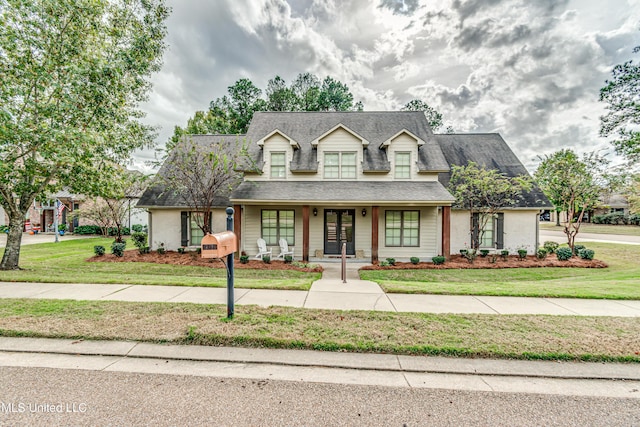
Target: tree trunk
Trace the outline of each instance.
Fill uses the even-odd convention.
[[[2,260],[0,264],[0,270],[14,270],[19,269],[19,260],[24,220],[24,213],[20,214],[15,214],[10,216],[9,220],[9,233],[7,237],[7,241]]]

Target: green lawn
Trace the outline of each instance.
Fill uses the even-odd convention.
[[[56,243],[47,243],[23,246],[21,250],[20,265],[23,270],[17,271],[2,271],[0,277],[1,281],[30,282],[83,283],[125,283],[130,284],[226,287],[226,269],[132,262],[86,262],[93,254],[93,245],[102,245],[109,249],[112,239],[91,239],[67,240]],[[309,273],[293,271],[235,269],[235,286],[241,288],[297,289],[306,290],[310,288],[312,282],[320,278],[320,273]],[[0,255],[5,251],[0,248]]]
[[[489,295],[512,296],[624,299],[640,299],[640,245],[619,245],[600,243],[586,243],[587,247],[596,251],[596,258],[609,263],[609,268],[602,269],[551,268],[464,270],[412,270],[360,271],[361,278],[379,283],[386,292],[399,293],[421,293],[463,295]]]
[[[578,236],[582,233],[605,234],[640,236],[640,226],[630,225],[612,225],[596,224],[584,223],[581,224]],[[563,226],[555,226],[555,222],[540,222],[540,229],[563,232]]]

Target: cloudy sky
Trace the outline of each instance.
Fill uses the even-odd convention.
[[[264,90],[268,80],[278,75],[290,83],[299,73],[308,71],[322,78],[329,75],[347,84],[368,111],[397,110],[411,99],[422,99],[443,114],[445,123],[461,133],[499,132],[531,172],[536,167],[537,157],[569,146],[580,152],[610,148],[606,141],[598,136],[599,118],[606,110],[597,98],[614,65],[638,57],[631,50],[640,43],[640,0],[410,0],[167,0],[173,11],[168,21],[167,49],[162,71],[154,77],[154,89],[143,109],[148,113],[145,122],[159,126],[158,145],[163,146],[177,124],[183,127],[196,110],[205,110],[211,100],[226,94],[227,87],[240,78],[248,78]],[[150,151],[136,154],[136,166],[143,168],[144,161],[153,158]]]

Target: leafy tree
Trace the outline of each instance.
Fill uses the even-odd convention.
[[[622,64],[616,65],[612,72],[612,79],[606,81],[606,85],[600,90],[600,101],[606,102],[609,111],[606,115],[601,117],[600,135],[605,136],[617,134],[617,139],[612,142],[617,152],[625,156],[632,161],[640,160],[640,131],[638,125],[640,125],[640,72],[640,65],[629,61]],[[640,45],[633,50],[635,54],[640,51]]]
[[[138,104],[146,99],[150,87],[149,76],[160,68],[164,48],[165,20],[169,12],[162,0],[0,0],[0,176],[0,203],[9,217],[10,230],[0,269],[18,269],[23,222],[26,213],[36,197],[55,193],[63,187],[80,194],[98,194],[102,179],[112,174],[113,164],[125,164],[133,150],[153,144],[153,129],[137,121],[144,115]]]
[[[318,99],[319,107],[320,111],[348,111],[353,109],[353,95],[351,94],[347,85],[336,80],[328,76],[324,79]]]
[[[281,77],[277,76],[273,79],[269,80],[266,91],[267,99],[267,111],[295,111],[297,103],[294,90],[286,86],[286,82]]]
[[[474,162],[470,162],[464,166],[452,165],[452,172],[449,185],[449,189],[456,200],[454,206],[470,210],[470,231],[472,248],[477,250],[487,227],[488,222],[500,211],[513,206],[517,203],[524,191],[529,191],[532,186],[532,179],[528,176],[509,177],[495,169],[487,169]],[[478,213],[478,237],[474,236],[474,223],[473,219],[474,213]]]
[[[319,99],[321,88],[321,83],[318,77],[308,72],[304,73],[300,73],[291,85],[291,89],[296,97],[296,111],[320,111]]]
[[[623,193],[627,199],[630,207],[630,214],[636,214],[640,213],[640,174],[634,174],[630,179],[627,185],[623,188]]]
[[[569,246],[573,249],[576,237],[586,213],[598,205],[603,186],[602,178],[608,162],[603,158],[594,153],[585,154],[581,160],[573,150],[565,149],[543,157],[540,165],[534,174],[535,180],[547,197],[561,212],[565,212],[565,218],[562,222]]]
[[[212,208],[216,206],[220,197],[227,197],[230,193],[242,180],[242,175],[238,170],[240,164],[250,161],[243,143],[239,140],[222,140],[217,142],[204,144],[187,135],[174,149],[156,177],[156,182],[167,190],[180,195],[186,205],[196,212],[201,214],[194,217],[195,222],[205,235],[211,231]]]
[[[427,118],[429,124],[431,128],[434,132],[443,126],[442,115],[438,111],[431,107],[425,102],[421,100],[415,99],[408,102],[403,108],[402,106],[401,111],[423,111]],[[447,133],[453,133],[453,131],[449,126],[447,129]]]

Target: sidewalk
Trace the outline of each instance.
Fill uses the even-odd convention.
[[[515,297],[396,294],[385,294],[376,283],[359,279],[357,271],[363,264],[357,263],[347,264],[347,283],[343,283],[340,277],[340,263],[321,263],[324,269],[323,278],[313,283],[309,291],[252,289],[235,288],[234,293],[236,305],[283,306],[305,308],[346,310],[369,310],[399,312],[482,314],[512,314],[640,317],[640,300],[602,300],[586,299]],[[126,301],[139,302],[183,302],[209,304],[226,304],[226,288],[130,285],[124,284],[76,284],[0,282],[0,298],[25,298]]]
[[[0,338],[0,366],[92,370],[97,371],[258,379],[417,388],[430,388],[475,391],[569,395],[640,399],[640,371],[636,364],[504,360],[472,359],[381,354],[337,353],[316,351],[168,345],[115,341],[94,341],[30,338]]]

